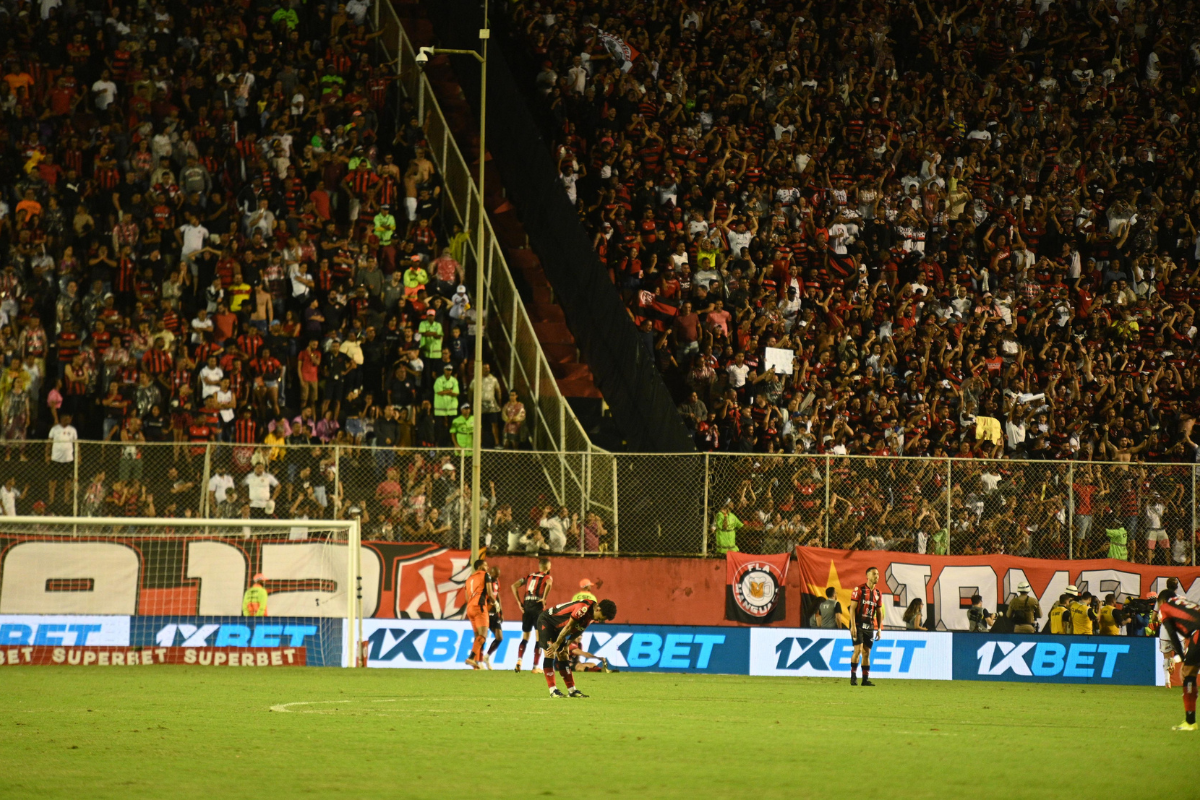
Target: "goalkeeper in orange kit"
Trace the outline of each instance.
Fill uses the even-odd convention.
[[[496,604],[493,585],[489,575],[486,560],[481,558],[474,562],[474,571],[467,579],[465,587],[467,597],[466,616],[471,625],[475,635],[471,651],[465,662],[475,669],[480,669],[484,659],[483,648],[487,638],[491,610]]]

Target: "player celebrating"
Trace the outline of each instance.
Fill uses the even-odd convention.
[[[502,628],[503,611],[500,600],[499,583],[499,568],[493,565],[488,571],[489,593],[492,599],[492,604],[489,615],[489,627],[493,635],[493,639],[483,660],[486,667],[490,670],[492,657],[504,638]]]
[[[612,600],[606,599],[597,603],[591,600],[569,601],[543,611],[538,617],[538,643],[545,651],[543,669],[551,697],[560,698],[564,696],[555,683],[554,671],[556,667],[564,680],[570,697],[588,697],[574,686],[569,649],[570,643],[579,637],[592,621],[611,621],[616,615],[616,605]]]
[[[1176,653],[1183,653],[1183,702],[1185,713],[1185,721],[1171,729],[1179,731],[1198,731],[1196,720],[1197,676],[1200,671],[1200,607],[1184,598],[1175,597],[1173,591],[1166,589],[1159,593],[1159,617],[1170,638]]]
[[[477,559],[474,563],[474,571],[467,579],[465,586],[467,596],[466,615],[475,634],[473,646],[465,662],[475,669],[480,669],[483,658],[482,648],[486,640],[489,627],[489,613],[493,603],[492,588],[487,571],[487,562],[483,559]]]
[[[539,569],[512,584],[511,589],[518,604],[522,606],[522,638],[518,648],[518,655],[515,672],[520,673],[524,654],[531,632],[537,624],[539,616],[545,608],[545,603],[554,580],[550,577],[551,563],[547,557],[541,557],[538,561]],[[533,669],[537,669],[541,654],[541,646],[535,641]],[[524,586],[524,598],[517,592],[520,586]]]
[[[863,686],[875,686],[869,681],[870,653],[874,641],[878,638],[883,616],[880,590],[875,588],[879,575],[879,570],[871,566],[866,573],[866,582],[853,590],[849,607],[849,612],[853,622],[851,633],[854,646],[851,662],[851,673],[850,682],[852,686],[857,685],[857,669],[861,658],[863,669]]]

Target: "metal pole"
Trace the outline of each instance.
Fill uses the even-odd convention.
[[[945,514],[945,529],[947,533],[947,550],[946,555],[949,555],[949,540],[952,511],[952,480],[953,472],[952,470],[953,458],[947,458],[947,473],[946,494],[947,496]]]
[[[334,484],[332,488],[334,493],[334,498],[339,498],[343,509],[348,508],[349,504],[348,498],[344,496],[340,458],[340,453],[341,449],[340,445],[335,445],[334,450]]]
[[[79,466],[82,453],[80,442],[76,441],[73,445],[74,449],[73,468],[73,509],[72,516],[79,516]]]
[[[520,327],[518,323],[519,318],[518,295],[510,277],[509,288],[512,294],[511,333],[511,339],[509,349],[508,380],[508,390],[512,391],[516,389],[515,376],[517,357],[517,338],[519,334]]]
[[[568,505],[568,498],[566,490],[566,476],[565,429],[565,400],[559,398],[558,408],[559,412],[559,422],[558,431],[559,435],[557,444],[558,458],[560,466],[560,495],[562,504]]]
[[[480,511],[481,483],[482,398],[483,394],[482,369],[484,351],[483,344],[485,324],[485,273],[483,261],[486,217],[484,194],[486,163],[487,46],[490,35],[488,24],[488,4],[485,0],[483,27],[479,33],[481,41],[481,76],[478,196],[479,200],[476,257],[474,371],[473,413],[471,527],[471,561],[478,557],[481,534]]]
[[[463,499],[465,488],[465,451],[460,448],[459,453],[460,462],[458,471],[459,479],[459,509],[458,513],[459,549],[463,548],[466,536],[466,517]],[[471,554],[472,560],[478,557],[478,542],[473,527],[471,538]],[[477,508],[477,504],[473,496],[471,506],[473,515]],[[472,526],[477,518],[472,516]],[[472,471],[474,477],[475,469],[473,464]]]
[[[424,130],[425,126],[425,117],[424,108],[425,100],[424,96],[425,90],[425,82],[420,75],[416,83],[417,95],[417,115],[418,123]]]
[[[612,460],[613,512],[613,554],[619,554],[619,510],[618,471],[618,456],[614,455]]]
[[[825,511],[825,546],[827,549],[830,545],[830,534],[832,511],[830,507],[831,495],[831,473],[830,466],[831,456],[825,455],[825,501],[824,505]]]
[[[213,510],[209,508],[209,493],[208,486],[211,476],[211,460],[212,442],[206,443],[201,485],[200,512],[201,517],[207,518]]]
[[[347,661],[347,667],[357,667],[361,647],[356,636],[355,621],[356,611],[355,592],[357,583],[355,550],[357,538],[355,534],[358,526],[357,522],[348,530],[347,541],[346,596],[347,607],[346,618],[347,627],[346,640],[349,651]]]
[[[1073,491],[1074,481],[1074,461],[1068,463],[1068,476],[1066,489],[1067,503],[1067,527],[1068,549],[1068,558],[1073,560],[1074,524],[1073,526],[1074,512],[1074,495]]]
[[[591,474],[592,456],[590,451],[581,455],[583,476],[583,486],[581,492],[581,511],[579,537],[580,556],[586,555],[585,542],[585,530],[587,522],[588,508],[588,501],[591,490]]]
[[[710,452],[704,452],[704,465],[703,514],[701,552],[701,556],[707,556],[707,540],[709,528],[710,476]]]

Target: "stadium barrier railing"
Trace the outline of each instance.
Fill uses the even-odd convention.
[[[1102,558],[1125,551],[1126,560],[1196,564],[1198,467],[1190,464],[898,458],[823,455],[717,454],[648,455],[581,452],[484,450],[481,467],[487,539],[493,552],[524,552],[545,517],[565,512],[566,554],[718,556],[714,531],[728,509],[737,517],[736,545],[747,553],[789,553],[795,545],[953,555],[1002,554],[1052,559]],[[280,483],[270,514],[277,518],[344,519],[354,506],[364,513],[364,537],[387,541],[435,541],[455,549],[469,542],[470,450],[382,448],[352,444],[278,446],[176,442],[138,444],[83,441],[74,443],[71,462],[53,463],[48,441],[4,442],[0,476],[17,513],[68,516],[212,517],[244,515],[250,499],[244,480],[258,462]],[[222,487],[233,485],[237,495],[226,498]]]

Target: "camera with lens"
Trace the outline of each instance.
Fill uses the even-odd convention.
[[[1127,615],[1138,614],[1149,617],[1155,611],[1155,601],[1148,598],[1139,598],[1129,597],[1124,600],[1123,605],[1123,610]]]

